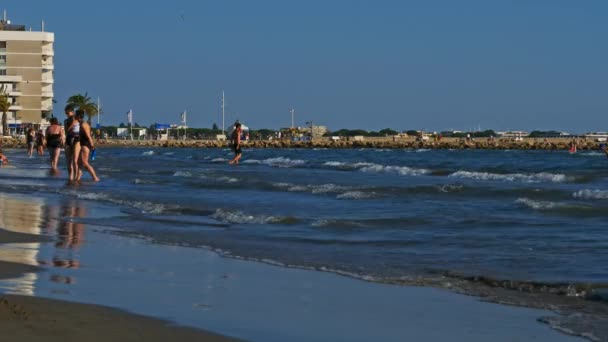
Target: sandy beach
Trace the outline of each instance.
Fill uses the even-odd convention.
[[[167,322],[156,319],[131,314],[118,310],[100,306],[80,304],[34,297],[9,295],[0,295],[0,328],[3,336],[11,341],[160,341],[207,341],[211,342],[238,341],[234,339],[192,328],[169,326]],[[0,261],[0,280],[17,278],[24,274],[43,271],[42,268],[24,264]],[[0,250],[6,244],[15,244],[50,241],[50,239],[44,237],[7,231],[0,229]]]

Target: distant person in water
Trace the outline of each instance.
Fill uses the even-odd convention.
[[[231,147],[235,154],[235,157],[228,163],[231,164],[239,164],[239,160],[240,160],[242,156],[241,143],[241,133],[242,135],[241,124],[238,122],[235,123],[235,128],[232,133],[231,140],[232,145]]]
[[[600,148],[606,155],[608,158],[608,144],[604,144],[600,145]]]
[[[80,181],[82,174],[82,169],[87,170],[92,176],[94,181],[97,182],[100,180],[97,176],[95,171],[93,167],[89,164],[89,159],[91,152],[95,150],[94,145],[93,139],[91,133],[91,126],[84,119],[84,112],[79,110],[76,114],[76,120],[78,120],[80,124],[80,144],[81,150],[79,158],[79,168],[76,180]]]
[[[8,164],[8,158],[4,155],[2,151],[0,149],[0,167],[6,164]]]
[[[27,132],[26,138],[27,146],[27,153],[30,158],[33,154],[34,148],[34,143],[36,135],[36,134],[33,128],[31,127],[30,127]]]
[[[50,126],[46,130],[46,144],[49,152],[52,172],[55,173],[58,171],[58,161],[59,159],[61,146],[65,143],[65,137],[64,132],[61,126],[60,126],[57,118],[53,117],[50,121]]]

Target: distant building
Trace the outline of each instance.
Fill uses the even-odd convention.
[[[47,125],[53,109],[54,57],[53,45],[54,41],[54,33],[44,32],[44,26],[41,31],[26,31],[25,25],[14,25],[7,20],[5,11],[4,16],[0,21],[0,86],[4,86],[5,91],[9,95],[12,105],[7,117],[10,128],[23,124]]]
[[[513,138],[518,138],[527,137],[531,134],[529,132],[525,131],[510,131],[506,132],[497,132],[498,137]]]

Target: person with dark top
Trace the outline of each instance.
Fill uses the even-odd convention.
[[[241,136],[242,132],[241,128],[241,124],[237,121],[235,124],[235,129],[233,130],[231,138],[232,148],[235,154],[235,157],[228,163],[231,164],[238,164],[242,156],[241,141]]]
[[[27,132],[26,138],[27,146],[28,150],[27,151],[29,157],[31,157],[33,153],[34,147],[34,142],[36,133],[32,127],[30,127]]]
[[[82,174],[82,169],[87,170],[92,176],[94,181],[97,182],[100,180],[97,176],[95,171],[93,167],[89,164],[89,157],[91,152],[95,150],[94,145],[93,139],[91,133],[91,125],[84,120],[84,112],[79,110],[76,114],[76,119],[80,122],[79,142],[80,140],[81,151],[79,161],[80,165],[76,180],[80,181]]]
[[[43,152],[45,144],[45,136],[41,128],[36,134],[36,144],[38,155],[41,156],[43,155]]]
[[[51,163],[51,168],[52,172],[57,172],[58,168],[58,162],[60,154],[60,150],[65,141],[65,137],[64,132],[57,119],[53,117],[50,121],[50,125],[46,131],[46,144],[49,151]]]
[[[67,105],[64,110],[67,117],[64,121],[64,133],[66,136],[64,142],[65,146],[64,150],[66,158],[67,168],[70,181],[72,178],[72,148],[70,145],[70,138],[68,134],[68,130],[72,125],[74,118],[75,113],[73,105]]]
[[[79,171],[78,166],[80,155],[80,122],[75,118],[73,106],[72,108],[69,104],[66,108],[66,115],[69,117],[65,120],[66,132],[66,151],[69,145],[70,154],[68,159],[68,152],[66,152],[66,159],[67,157],[69,164],[68,168],[69,174],[69,181],[73,181],[77,179]],[[80,112],[84,115],[83,111],[79,109],[78,112]]]

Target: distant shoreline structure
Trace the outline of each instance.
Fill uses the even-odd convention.
[[[425,139],[410,137],[405,138],[387,137],[361,138],[356,137],[337,141],[330,138],[318,138],[311,141],[271,140],[251,140],[244,143],[244,148],[257,148],[261,149],[270,148],[300,148],[355,149],[359,148],[384,149],[432,149],[455,150],[471,149],[488,150],[568,150],[574,140],[579,150],[600,150],[603,143],[597,139],[577,138],[472,138],[443,138],[439,140]],[[111,139],[100,141],[96,146],[100,148],[111,147],[156,148],[228,148],[228,142],[215,140],[133,140]],[[3,143],[3,148],[26,148],[25,140],[5,137]]]

